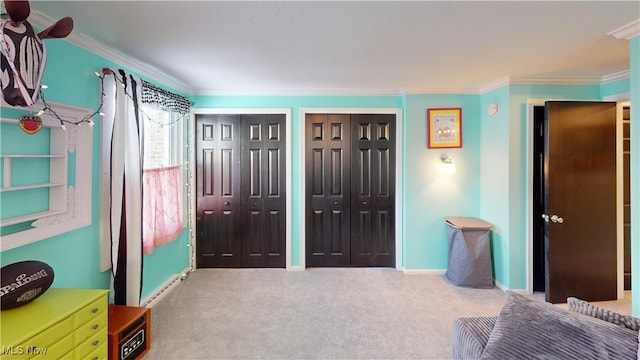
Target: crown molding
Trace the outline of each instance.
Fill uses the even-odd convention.
[[[398,89],[300,89],[284,90],[272,89],[250,90],[220,91],[222,90],[198,90],[190,92],[189,95],[196,96],[397,96],[410,95],[433,94],[479,94],[478,88],[419,88],[403,89]]]
[[[497,89],[511,84],[511,81],[509,76],[504,76],[488,83],[479,86],[478,91],[481,94],[483,94]]]
[[[509,85],[600,85],[616,81],[628,79],[630,75],[629,70],[624,70],[622,71],[602,76],[567,77],[555,76],[535,76],[514,78],[507,76],[500,78],[486,84],[479,86],[479,94],[483,94],[496,89]]]
[[[190,92],[189,95],[196,96],[395,96],[404,95],[403,89],[297,89],[285,90],[271,89],[249,90],[233,90],[227,91],[202,89]]]
[[[460,94],[475,95],[479,94],[478,88],[432,88],[426,87],[428,88],[416,88],[406,89],[403,94],[408,95],[425,95],[429,94],[440,95],[446,95],[450,94],[453,95]]]
[[[187,85],[173,77],[164,74],[156,68],[140,62],[136,61],[131,57],[121,53],[77,31],[73,31],[65,40],[86,50],[122,66],[127,68],[131,71],[136,72],[148,80],[152,80],[171,88],[184,93],[189,93],[191,89]],[[32,9],[29,19],[29,23],[33,26],[37,28],[43,29],[53,24],[56,20],[41,12]]]
[[[618,39],[622,39],[629,40],[635,37],[640,36],[640,19],[639,19],[620,27],[607,33],[608,36],[612,36]]]
[[[539,84],[550,85],[592,85],[601,84],[602,80],[601,76],[531,76],[525,77],[513,78],[510,83],[513,84],[518,84],[535,85]]]
[[[618,72],[602,76],[601,80],[601,84],[603,84],[621,80],[629,79],[630,75],[630,71],[628,70]]]

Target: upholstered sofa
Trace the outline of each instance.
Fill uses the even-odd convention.
[[[506,303],[498,316],[486,317],[466,317],[455,319],[453,326],[453,358],[458,359],[626,359],[640,360],[639,340],[640,319],[616,313],[572,297],[567,299],[569,310],[533,299],[509,291]]]

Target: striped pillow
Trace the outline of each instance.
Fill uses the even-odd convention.
[[[624,315],[596,306],[585,301],[574,297],[568,297],[567,301],[570,311],[594,317],[608,322],[628,328],[635,331],[640,331],[640,319],[636,318],[632,316]]]

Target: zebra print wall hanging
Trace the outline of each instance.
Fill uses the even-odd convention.
[[[37,33],[31,24],[26,20],[30,13],[29,1],[10,1],[4,0],[4,6],[7,14],[1,14],[0,31],[0,45],[1,53],[0,76],[3,98],[8,105],[30,107],[38,100],[41,82],[46,62],[46,51],[43,41],[44,39],[68,37],[73,28],[73,21],[69,16],[61,19],[41,32]]]

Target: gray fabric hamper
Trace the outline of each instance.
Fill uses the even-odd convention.
[[[448,267],[445,275],[450,282],[456,285],[478,288],[493,288],[492,263],[490,249],[490,232],[492,225],[480,219],[468,217],[444,217],[448,227]]]

